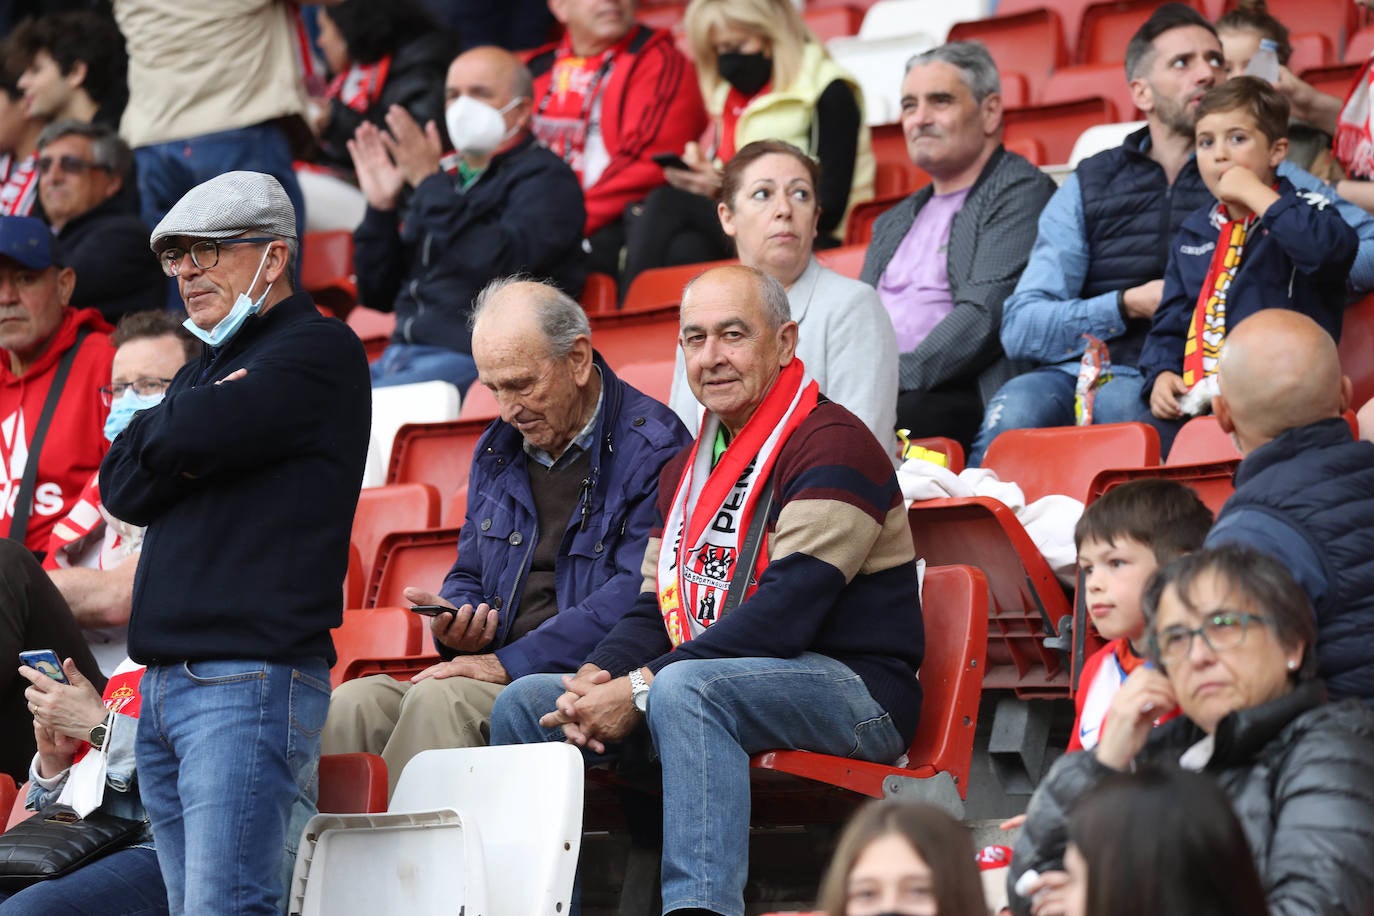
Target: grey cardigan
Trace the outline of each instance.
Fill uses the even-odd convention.
[[[999,340],[1003,301],[1014,291],[1036,237],[1039,214],[1057,187],[1052,179],[1024,158],[999,146],[985,165],[951,227],[947,269],[954,307],[914,351],[899,354],[899,386],[901,391],[929,391],[950,383],[977,381],[978,390],[985,404],[1003,383],[1018,373],[1018,368],[1005,357]],[[923,206],[933,197],[933,185],[928,185],[895,205],[876,221],[860,280],[875,287]]]

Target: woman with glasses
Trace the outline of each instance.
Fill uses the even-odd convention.
[[[1064,880],[1041,880],[1042,890],[1032,901],[1014,891],[1025,872],[1062,872],[1069,812],[1081,797],[1107,777],[1147,763],[1176,765],[1211,776],[1229,796],[1251,847],[1272,914],[1328,914],[1368,915],[1374,908],[1374,717],[1356,700],[1327,704],[1324,684],[1315,678],[1315,625],[1307,596],[1279,562],[1244,547],[1229,546],[1184,556],[1156,574],[1145,592],[1144,607],[1153,665],[1136,670],[1123,685],[1108,711],[1096,749],[1067,755],[1055,764],[1032,798],[1012,862],[1012,911],[1043,916],[1070,913]],[[1155,729],[1154,718],[1177,703],[1183,715]],[[1146,832],[1158,826],[1145,820],[1138,828]],[[1159,873],[1153,880],[1166,881],[1178,877]]]

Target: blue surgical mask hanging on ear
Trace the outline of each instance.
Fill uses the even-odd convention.
[[[190,317],[184,323],[184,327],[193,335],[213,348],[218,348],[234,337],[248,317],[256,314],[260,311],[262,304],[272,287],[270,283],[261,296],[255,302],[245,293],[239,294],[229,312],[209,331],[202,330]],[[266,259],[272,248],[269,244],[248,288],[249,292],[256,283],[265,266]]]

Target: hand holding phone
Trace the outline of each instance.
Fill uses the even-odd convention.
[[[415,605],[408,608],[411,612],[432,618],[437,616],[442,613],[454,611],[454,608],[440,605]]]
[[[49,649],[23,650],[19,654],[20,663],[33,668],[48,676],[59,683],[70,684],[70,681],[63,670],[61,661],[53,650]]]
[[[682,157],[674,153],[658,153],[651,157],[654,162],[662,168],[673,168],[688,171],[692,168]]]

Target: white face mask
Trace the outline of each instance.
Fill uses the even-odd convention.
[[[203,330],[189,318],[182,324],[190,333],[212,347],[217,348],[221,346],[236,334],[248,317],[258,313],[273,284],[269,284],[261,296],[255,302],[245,293],[239,294],[229,312],[209,331]],[[265,266],[265,261],[271,249],[269,244],[247,290],[251,291]]]
[[[459,153],[479,157],[488,156],[516,133],[517,127],[507,129],[503,115],[524,100],[519,97],[514,98],[499,110],[490,105],[469,96],[459,96],[446,108],[445,117],[447,130],[454,147]]]

